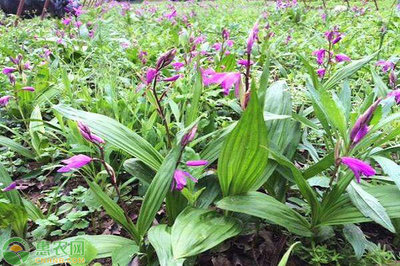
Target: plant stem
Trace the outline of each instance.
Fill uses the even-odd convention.
[[[248,92],[250,89],[250,75],[251,59],[251,54],[249,53],[248,52],[247,57],[248,65],[246,67],[245,84],[246,88],[246,92]]]
[[[159,113],[162,119],[164,127],[165,127],[167,138],[168,147],[171,148],[172,146],[170,131],[169,130],[167,121],[165,116],[164,111],[161,105],[161,101],[158,97],[156,89],[157,82],[157,78],[158,74],[156,74],[156,75],[153,82],[152,91],[156,101],[158,113]]]

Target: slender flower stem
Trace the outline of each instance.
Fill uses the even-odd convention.
[[[114,171],[111,171],[105,160],[105,157],[104,148],[100,145],[94,142],[91,142],[97,146],[100,152],[100,158],[99,160],[104,167],[108,175],[110,176],[111,182],[115,189],[118,197],[118,201],[124,211],[126,219],[129,221],[129,219],[127,207],[125,203],[122,199],[120,191],[116,181],[115,173],[112,172]]]
[[[250,75],[251,59],[251,54],[249,53],[247,53],[247,59],[248,63],[246,67],[245,84],[246,88],[246,92],[248,92],[250,89]]]
[[[168,124],[165,116],[164,111],[161,105],[161,99],[159,99],[157,93],[156,89],[157,81],[157,75],[156,75],[153,82],[152,91],[156,101],[157,107],[158,112],[162,118],[164,127],[165,127],[167,137],[168,147],[170,148],[172,147],[171,136],[168,126]]]

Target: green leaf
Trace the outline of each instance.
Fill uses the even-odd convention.
[[[115,202],[104,192],[99,185],[91,181],[87,180],[87,182],[91,190],[106,212],[111,218],[119,224],[133,236],[138,243],[140,238],[136,228],[132,221],[127,219],[121,207]]]
[[[154,227],[150,228],[148,235],[149,241],[156,251],[158,258],[158,260],[161,266],[182,266],[185,259],[179,259],[175,260],[173,257],[172,251],[171,232],[171,228],[166,225],[159,225]]]
[[[6,229],[2,230],[0,230],[0,261],[2,261],[3,257],[3,246],[4,246],[6,241],[8,241],[11,237],[11,227],[7,227]]]
[[[375,87],[374,90],[375,94],[379,97],[386,97],[387,93],[388,95],[389,90],[386,85],[378,75],[374,69],[375,68],[370,68]]]
[[[44,125],[42,119],[41,112],[39,106],[36,106],[33,110],[31,114],[31,120],[29,124],[29,132],[32,140],[31,141],[33,147],[37,154],[41,155],[41,151],[43,147],[43,134],[45,134],[45,130]]]
[[[112,260],[113,266],[124,266],[129,265],[136,253],[137,254],[139,251],[139,249],[137,245],[130,245],[120,249],[115,249],[112,253],[111,258],[112,256]]]
[[[378,156],[372,156],[373,159],[378,162],[381,167],[386,174],[393,180],[399,189],[400,189],[400,166],[391,160],[384,157]]]
[[[86,235],[81,236],[77,236],[68,238],[61,240],[69,245],[73,241],[82,240],[89,242],[91,246],[91,248],[96,250],[97,252],[95,259],[111,257],[114,250],[124,249],[127,247],[135,246],[135,242],[130,239],[117,236],[109,235],[92,235],[94,236]],[[36,259],[42,259],[62,258],[65,260],[71,256],[69,255],[65,255],[57,256],[53,250],[49,255],[45,255],[37,254],[34,250],[30,255],[28,261],[22,266],[29,266],[36,265]],[[49,265],[53,265],[53,263],[40,263],[40,265],[48,266]],[[137,251],[139,248],[137,245],[136,247]],[[91,251],[91,255],[93,254]]]
[[[84,253],[83,255],[72,255],[71,258],[72,260],[70,264],[72,265],[70,266],[84,266],[88,265],[91,261],[97,257],[97,250],[89,241],[84,238],[77,237],[76,241],[83,241]],[[80,260],[78,259],[83,259],[84,263],[72,263],[75,257],[76,258],[78,262]]]
[[[123,163],[124,168],[128,173],[137,178],[144,183],[148,185],[151,183],[152,179],[155,175],[155,171],[154,171],[149,167],[136,158],[132,158],[127,160]]]
[[[25,234],[27,223],[28,217],[27,212],[26,212],[24,207],[22,206],[11,203],[6,203],[0,202],[0,229],[3,229],[8,227],[11,226],[11,227],[18,237],[25,238]]]
[[[252,190],[256,190],[260,187],[255,187],[256,184],[260,184],[259,179],[267,165],[268,155],[267,149],[262,148],[267,146],[267,129],[263,117],[263,113],[258,101],[258,97],[256,91],[252,89],[250,102],[238,123],[234,129],[225,140],[218,161],[218,176],[223,194],[225,196],[237,194]]]
[[[324,171],[333,165],[334,165],[334,154],[335,153],[331,152],[322,159],[315,164],[311,166],[303,172],[303,175],[305,179],[308,179]]]
[[[249,192],[245,194],[226,197],[216,203],[217,207],[225,210],[243,213],[264,219],[273,224],[277,224],[286,228],[291,232],[299,235],[311,237],[313,232],[310,229],[310,224],[304,218],[291,208],[268,195],[258,192]]]
[[[0,183],[3,183],[3,186],[6,187],[12,183],[13,181],[9,175],[7,171],[4,167],[3,164],[0,163]],[[5,192],[6,197],[10,200],[11,203],[18,205],[22,205],[22,201],[18,191],[17,190],[13,190],[11,191]]]
[[[240,222],[235,218],[223,216],[212,210],[198,209],[192,207],[188,207],[180,213],[172,227],[171,233],[171,237],[173,254],[175,259],[185,258],[197,255],[216,246],[225,240],[240,233],[242,226]]]
[[[352,246],[355,252],[357,259],[360,259],[364,253],[366,248],[366,243],[367,241],[361,229],[357,226],[353,224],[348,224],[344,226],[343,232],[345,237],[349,242]]]
[[[90,127],[93,131],[95,133],[101,137],[108,143],[139,159],[141,161],[156,171],[160,166],[163,158],[153,146],[140,136],[125,126],[114,120],[103,115],[83,111],[71,108],[64,105],[58,105],[52,108],[67,118],[81,121]]]
[[[141,207],[137,224],[140,235],[143,236],[151,225],[154,219],[156,214],[160,208],[163,201],[171,187],[174,172],[181,154],[181,145],[179,144],[168,154],[150,185],[144,198],[143,203]]]
[[[381,205],[377,199],[367,192],[365,191],[358,185],[354,181],[352,181],[347,189],[351,200],[354,204],[365,216],[370,218],[390,231],[395,233],[395,229],[388,215],[385,210],[385,208]]]
[[[339,99],[338,101],[335,97],[331,97],[327,91],[320,91],[316,93],[318,93],[323,107],[322,111],[326,114],[326,116],[330,122],[330,124],[336,128],[341,134],[343,138],[346,136],[347,124],[343,106],[341,105]]]
[[[199,67],[198,66],[196,73],[195,81],[193,87],[192,93],[192,97],[188,98],[190,99],[190,106],[188,109],[187,114],[186,121],[185,125],[188,126],[194,122],[197,118],[199,110],[199,107],[200,97],[202,93],[203,88],[202,73]]]
[[[22,201],[29,218],[33,221],[35,221],[39,219],[43,219],[45,218],[42,212],[39,207],[38,207],[28,199],[22,198]]]
[[[354,61],[343,67],[334,73],[331,78],[330,78],[323,84],[324,90],[328,90],[332,88],[338,84],[338,83],[352,75],[366,64],[375,57],[376,53],[373,54],[368,56],[362,59]]]
[[[4,146],[21,155],[29,159],[33,159],[35,158],[35,154],[31,151],[28,149],[17,143],[13,140],[9,138],[2,136],[0,136],[0,145]]]
[[[302,242],[296,242],[294,243],[293,243],[285,253],[278,265],[279,266],[286,266],[291,252],[292,252],[293,248],[300,243]]]
[[[269,86],[270,66],[270,57],[271,53],[270,50],[268,50],[263,68],[263,71],[260,78],[259,95],[259,99],[261,103],[264,103],[265,102],[265,98],[266,92]]]

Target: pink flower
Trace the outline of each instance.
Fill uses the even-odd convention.
[[[347,61],[351,61],[351,60],[347,55],[343,54],[337,54],[335,57],[336,61],[339,62]]]
[[[394,97],[397,104],[400,104],[400,89],[396,89],[398,90],[391,91],[388,95],[388,97]]]
[[[187,182],[187,178],[190,178],[193,182],[197,182],[197,179],[196,179],[192,176],[188,172],[177,169],[176,169],[174,173],[172,184],[171,183],[172,189],[179,190],[179,191],[183,189],[186,186]]]
[[[66,160],[61,161],[66,165],[60,168],[57,172],[62,173],[64,173],[72,171],[72,170],[80,168],[86,165],[92,161],[93,160],[92,158],[85,155],[79,154],[81,155],[76,155]]]
[[[325,76],[326,70],[325,68],[321,68],[317,70],[317,73],[320,78],[323,78]]]
[[[80,121],[78,121],[78,127],[81,134],[85,139],[93,143],[105,143],[105,141],[100,137],[92,133],[89,127],[82,122]]]
[[[69,17],[67,17],[63,19],[62,22],[64,25],[69,25],[71,23],[72,19]]]
[[[16,182],[12,182],[10,185],[1,190],[1,191],[6,192],[14,190],[18,187],[17,186]]]
[[[204,166],[208,164],[208,161],[206,160],[196,160],[194,161],[187,161],[186,164],[187,166],[191,167]]]
[[[247,50],[246,50],[248,54],[250,54],[252,50],[254,43],[258,38],[259,26],[257,21],[253,27],[253,28],[250,32],[249,36],[247,40]]]
[[[397,80],[397,76],[394,70],[392,70],[389,75],[389,85],[394,88],[396,87]]]
[[[376,66],[380,66],[382,67],[382,71],[385,73],[390,70],[393,70],[394,68],[394,63],[388,60],[388,61],[381,60],[376,63]]]
[[[219,50],[220,50],[222,46],[221,43],[216,43],[212,45],[212,48],[218,51]]]
[[[381,100],[382,99],[379,99],[373,103],[364,113],[364,114],[359,117],[355,123],[351,131],[350,135],[350,139],[353,144],[356,144],[368,133],[369,129],[368,127],[371,120],[372,120],[373,114],[377,108]]]
[[[248,62],[250,61],[244,59],[240,60],[239,59],[238,64],[246,67],[247,67],[254,64],[254,62],[252,61]]]
[[[200,36],[196,38],[195,37],[194,43],[197,44],[201,44],[202,43],[207,39],[202,35]]]
[[[76,21],[75,25],[78,29],[79,28],[84,24],[80,21]]]
[[[217,84],[221,85],[222,88],[225,95],[228,95],[232,86],[235,86],[235,91],[237,96],[238,95],[241,82],[241,74],[237,72],[230,72],[218,73],[211,69],[208,69],[203,71],[203,82],[205,86],[207,86],[211,84]]]
[[[197,125],[197,123],[189,132],[184,135],[181,141],[181,145],[184,146],[185,146],[190,143],[190,142],[194,140],[197,130],[198,126]]]
[[[180,77],[179,73],[178,75],[177,75],[167,78],[164,79],[165,82],[173,82],[179,79]]]
[[[176,71],[179,71],[183,66],[184,68],[184,64],[180,62],[175,62],[173,63],[172,64],[172,65]]]
[[[350,157],[341,157],[341,162],[349,167],[353,172],[355,176],[358,183],[360,183],[360,175],[363,175],[367,177],[372,176],[376,174],[375,170],[368,164],[358,159]]]
[[[149,68],[147,71],[146,76],[146,82],[147,84],[151,84],[154,79],[155,78],[157,74],[157,70],[153,68]]]
[[[0,98],[0,106],[6,106],[9,102],[12,97],[13,96],[7,96],[9,95],[5,96],[4,96]]]
[[[2,73],[6,75],[8,75],[18,70],[15,68],[7,67],[3,69]]]
[[[22,90],[27,91],[34,92],[35,90],[35,88],[27,86],[28,87],[23,87]]]
[[[232,40],[227,40],[226,43],[228,47],[232,47],[234,45],[234,41]]]
[[[325,57],[325,53],[328,52],[324,49],[319,49],[321,50],[316,50],[312,52],[312,55],[315,55],[317,59],[317,63],[320,65],[322,65],[324,62]]]

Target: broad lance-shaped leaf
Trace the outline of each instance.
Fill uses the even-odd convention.
[[[252,89],[250,102],[236,126],[226,139],[223,145],[218,162],[218,176],[223,194],[226,196],[246,192],[252,189],[256,190],[255,185],[265,169],[267,165],[268,153],[265,148],[267,145],[267,129],[263,117],[263,113],[259,103],[256,91]]]
[[[345,237],[353,247],[356,256],[359,260],[361,258],[366,248],[366,245],[367,241],[361,229],[357,226],[353,224],[348,224],[344,226],[343,232]]]
[[[372,156],[373,159],[378,162],[381,167],[386,174],[393,180],[399,189],[400,189],[400,166],[391,160],[387,158],[379,156]]]
[[[300,243],[302,242],[296,242],[294,243],[290,246],[290,247],[285,253],[278,265],[279,266],[286,266],[287,263],[290,255],[294,247]]]
[[[381,205],[377,199],[367,192],[365,191],[358,185],[354,181],[352,181],[347,189],[351,200],[355,206],[359,209],[361,213],[370,218],[377,223],[381,225],[390,231],[395,233],[395,229],[388,215],[385,210],[385,208]]]
[[[324,89],[327,90],[331,89],[341,81],[346,78],[350,77],[352,75],[366,64],[375,57],[376,53],[373,54],[368,56],[362,59],[354,61],[347,65],[343,67],[334,73],[331,78],[328,79],[323,85]]]
[[[125,126],[115,120],[103,115],[83,111],[62,105],[52,107],[58,112],[67,118],[81,121],[90,127],[94,133],[98,135],[108,143],[139,159],[154,170],[158,170],[162,162],[163,158],[153,146],[140,136]]]
[[[130,250],[135,249],[139,252],[139,248],[133,240],[126,238],[118,236],[110,235],[84,235],[80,236],[72,237],[61,240],[69,246],[71,242],[80,240],[87,241],[96,251],[95,259],[111,257],[115,250],[123,249],[129,247]],[[55,258],[62,258],[65,260],[71,256],[68,254],[64,254],[61,252],[57,256],[55,249],[51,249],[50,254],[48,255],[36,254],[36,251],[31,252],[29,259],[21,266],[44,265],[46,266],[51,265],[55,264],[50,262]],[[35,262],[38,258],[40,262],[44,258],[44,262],[39,264]]]
[[[151,244],[156,251],[158,259],[160,266],[182,266],[185,259],[184,258],[175,260],[173,256],[172,249],[171,232],[171,228],[164,224],[160,225],[150,228],[148,234],[148,238]]]
[[[33,152],[11,139],[3,136],[0,136],[0,146],[4,146],[17,153],[18,153],[23,156],[30,159],[34,159],[35,158],[35,154]]]
[[[338,206],[321,220],[321,225],[339,225],[353,223],[371,222],[373,220],[371,218],[364,215],[360,211],[352,202],[348,194],[345,194],[336,199],[335,205]],[[385,185],[383,186],[377,186],[364,189],[366,193],[371,195],[378,200],[383,207],[386,212],[391,219],[400,218],[400,192],[396,185]]]
[[[182,146],[179,144],[172,150],[164,160],[161,166],[156,175],[152,181],[148,189],[144,198],[143,203],[141,207],[137,224],[138,229],[141,236],[145,234],[150,227],[154,219],[156,214],[162,205],[163,201],[171,187],[174,172],[178,161],[180,157]]]
[[[185,258],[197,255],[216,246],[225,240],[240,233],[242,226],[238,219],[221,215],[212,210],[198,209],[192,207],[188,207],[180,213],[172,227],[171,235],[173,255],[175,259]]]
[[[259,192],[249,192],[242,195],[237,195],[224,198],[216,203],[217,207],[225,210],[243,213],[264,219],[271,223],[280,225],[286,228],[293,233],[304,236],[313,236],[308,221],[295,211],[289,207],[270,196]]]
[[[86,180],[91,190],[94,194],[96,198],[101,204],[101,205],[109,216],[131,234],[134,239],[138,242],[140,241],[140,238],[136,228],[132,221],[127,219],[121,207],[115,202],[103,191],[99,185],[93,182]]]

